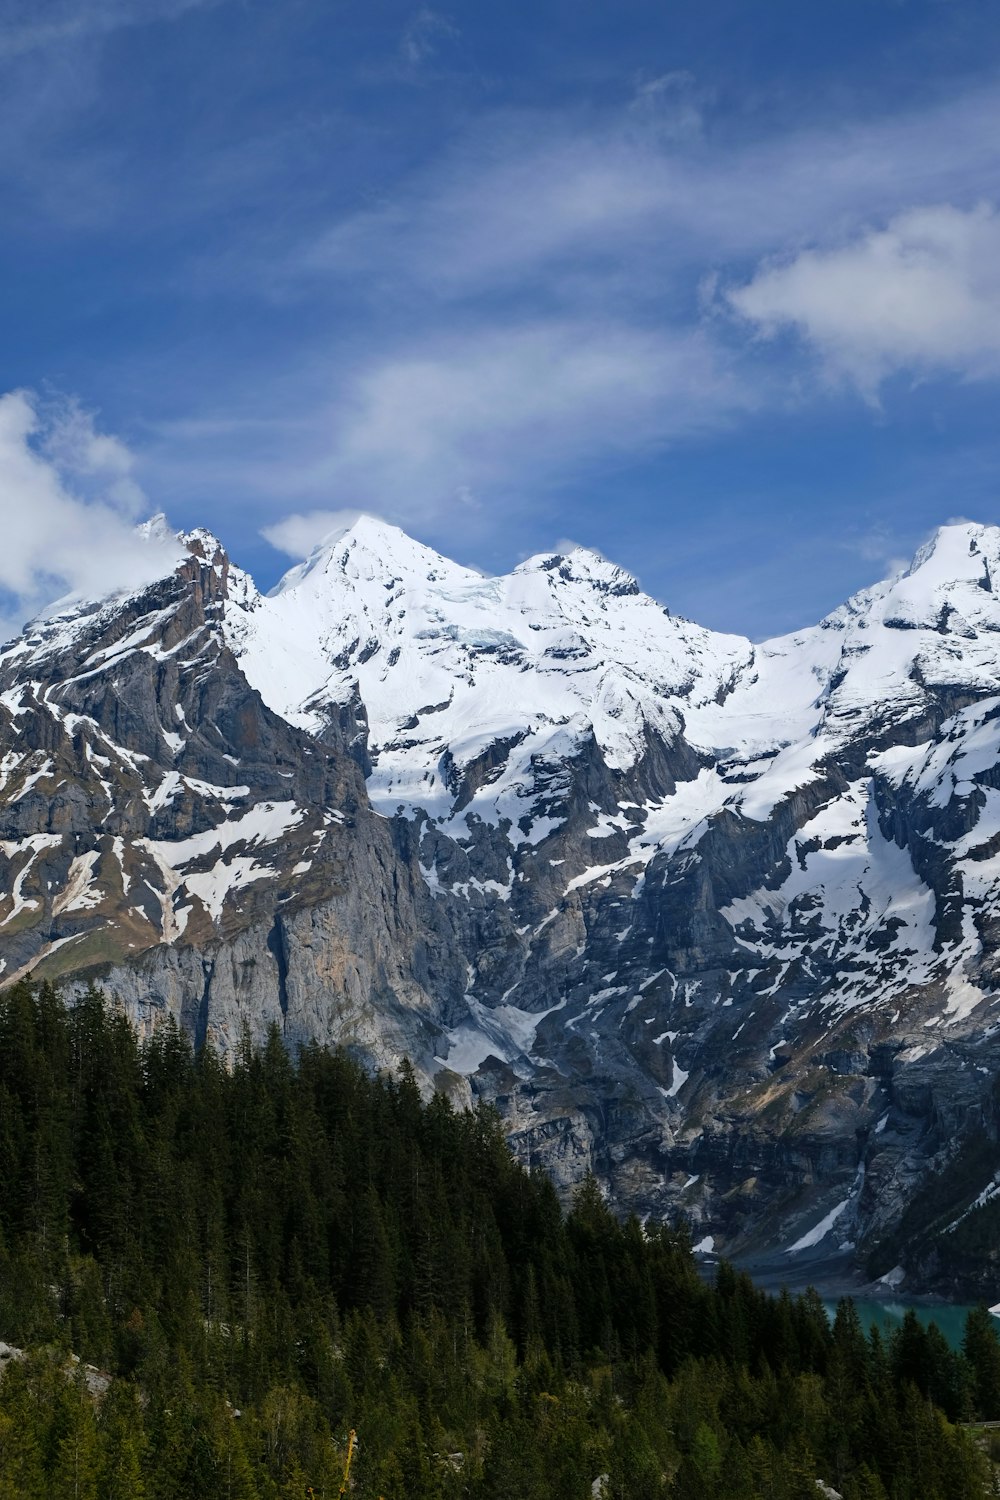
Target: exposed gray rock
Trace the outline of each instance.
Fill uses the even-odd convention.
[[[312,1039],[344,1044],[379,1067],[410,1057],[426,1087],[497,1104],[516,1152],[567,1190],[593,1169],[619,1208],[657,1216],[682,1211],[717,1252],[766,1257],[805,1240],[827,1252],[901,1263],[915,1285],[959,1279],[990,1296],[1000,1269],[950,1228],[990,1188],[1000,1157],[997,1103],[1000,838],[1000,606],[979,581],[983,566],[1000,567],[1000,532],[950,527],[907,576],[860,595],[814,631],[758,647],[669,617],[622,571],[588,553],[533,559],[508,580],[482,580],[387,530],[373,538],[362,526],[299,569],[276,600],[263,600],[207,534],[193,533],[184,565],[150,588],[37,623],[0,655],[0,971],[102,985],[145,1030],[169,1013],[198,1040],[227,1054],[276,1025],[290,1046]],[[958,1186],[945,1221],[927,1209],[910,1243],[899,1235],[951,1173]]]

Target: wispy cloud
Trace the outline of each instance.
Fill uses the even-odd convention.
[[[700,84],[692,73],[686,70],[673,70],[639,82],[633,99],[628,107],[628,117],[644,134],[665,143],[688,142],[703,136],[706,109],[713,101],[713,91]]]
[[[746,389],[707,340],[696,331],[644,330],[611,322],[537,319],[511,328],[481,327],[407,351],[398,350],[364,370],[346,393],[341,419],[333,425],[329,460],[320,470],[322,482],[363,505],[384,505],[404,496],[412,512],[426,515],[470,498],[537,490],[593,464],[717,425],[723,415],[751,405]]]
[[[4,544],[0,552],[0,633],[7,639],[24,621],[58,595],[69,593],[98,598],[119,588],[137,587],[164,572],[180,549],[172,543],[138,533],[134,524],[149,507],[133,478],[133,457],[122,442],[98,430],[92,418],[75,401],[42,401],[23,390],[0,395],[0,505],[4,519]]]
[[[457,37],[459,31],[447,16],[426,6],[422,6],[410,18],[400,39],[399,50],[401,59],[408,68],[417,70],[430,61],[438,52],[442,44]]]
[[[48,0],[43,10],[36,4],[25,3],[21,0],[5,0],[0,6],[0,61],[44,48],[76,42],[87,36],[109,34],[122,28],[175,19],[194,9],[223,2],[220,0]]]
[[[184,170],[190,196],[167,194],[171,219],[200,254],[197,288],[174,265],[174,295],[242,299],[241,330],[260,329],[259,360],[212,364],[213,403],[185,406],[190,371],[176,369],[171,412],[145,450],[146,472],[159,491],[232,507],[295,554],[331,514],[362,507],[414,528],[453,525],[458,545],[503,529],[563,487],[594,490],[617,470],[666,446],[717,433],[751,413],[822,395],[822,382],[799,383],[802,360],[762,333],[796,327],[825,363],[869,390],[895,368],[935,369],[987,369],[994,216],[976,207],[995,185],[995,140],[1000,132],[1000,89],[992,85],[892,115],[785,122],[781,130],[719,111],[711,90],[686,72],[645,77],[615,104],[471,112],[434,136],[434,148],[394,154],[385,174],[359,171],[352,211],[333,210],[323,127],[301,120],[269,151],[229,136]],[[423,7],[388,38],[388,55],[416,69],[425,66],[452,23]],[[867,291],[846,310],[840,283],[857,275]],[[239,214],[219,214],[218,200],[239,184]],[[295,528],[273,531],[280,509],[295,511]],[[216,356],[194,341],[203,373]],[[921,308],[944,287],[939,309]],[[261,214],[257,196],[282,211]]]
[[[726,353],[696,329],[639,329],[611,320],[536,318],[505,328],[478,321],[454,333],[394,342],[348,368],[310,371],[308,400],[290,389],[286,405],[228,422],[171,423],[144,445],[145,466],[160,493],[223,495],[279,549],[301,557],[323,534],[341,524],[344,513],[371,512],[470,557],[548,512],[555,518],[572,487],[608,484],[618,467],[647,460],[666,445],[718,432],[766,398],[766,381],[753,387]]]
[[[854,555],[864,564],[871,565],[873,574],[879,578],[896,575],[907,568],[921,538],[913,534],[905,535],[884,523],[874,523],[862,529],[848,528],[839,539],[838,545],[840,549]]]
[[[150,194],[148,172],[135,170],[138,141],[134,115],[127,129],[112,107],[116,72],[108,69],[109,43],[129,32],[141,55],[144,42],[142,27],[171,23],[227,4],[223,0],[0,0],[0,188],[5,202],[4,237],[16,244],[41,235],[45,254],[56,257],[76,230],[91,235],[113,228],[129,236],[161,214],[175,222],[181,208],[168,173],[161,174],[158,194]],[[166,138],[175,123],[164,113],[160,128]],[[164,200],[172,196],[172,216]]]
[[[299,502],[368,507],[414,526],[450,514],[465,532],[480,531],[499,502],[528,505],[552,485],[599,473],[659,445],[695,437],[764,407],[805,399],[792,365],[761,349],[760,331],[799,316],[805,333],[862,378],[862,364],[896,359],[907,337],[930,354],[933,338],[944,339],[955,296],[925,316],[925,332],[885,307],[887,283],[901,270],[914,317],[928,281],[916,243],[922,235],[944,285],[965,270],[979,280],[956,341],[992,338],[974,316],[987,276],[995,220],[974,205],[994,172],[992,140],[1000,129],[1000,89],[985,88],[918,113],[808,126],[755,140],[714,122],[711,95],[687,74],[669,74],[644,82],[615,111],[494,114],[375,207],[341,218],[285,260],[285,274],[317,306],[344,288],[364,311],[364,339],[347,339],[328,361],[328,391],[315,400],[294,481]],[[843,279],[861,274],[866,290],[845,317],[834,286],[838,254],[854,258]],[[957,205],[923,218],[910,205],[946,184]],[[889,215],[894,254],[864,227],[878,214]],[[724,295],[703,292],[713,277],[733,293],[744,319],[736,320]],[[790,300],[796,276],[811,288],[797,313]],[[837,324],[849,330],[835,350]]]
[[[927,109],[854,122],[804,126],[763,137],[702,125],[704,102],[693,82],[677,85],[659,81],[641,87],[629,106],[600,114],[507,112],[484,120],[444,157],[413,176],[382,204],[336,221],[290,261],[289,272],[330,278],[362,276],[373,288],[417,284],[438,295],[463,298],[500,286],[536,291],[567,267],[590,266],[611,292],[616,271],[627,267],[646,293],[682,266],[705,268],[826,239],[921,203],[946,201],[967,210],[995,184],[994,140],[1000,128],[1000,88],[983,88]],[[661,85],[667,97],[666,119],[680,120],[677,130],[665,134],[655,102]]]

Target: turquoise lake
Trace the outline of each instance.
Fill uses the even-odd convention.
[[[972,1304],[943,1304],[937,1306],[907,1303],[900,1300],[885,1302],[854,1299],[859,1316],[866,1330],[876,1325],[884,1336],[898,1328],[911,1307],[924,1327],[935,1322],[951,1347],[956,1349],[961,1346],[966,1316],[972,1308]],[[831,1321],[836,1311],[836,1301],[823,1301]]]

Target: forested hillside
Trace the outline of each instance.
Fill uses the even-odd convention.
[[[167,1500],[218,1495],[230,1500],[339,1494],[351,1428],[359,1434],[349,1491],[359,1499],[634,1500],[681,1496],[686,1500],[816,1500],[819,1477],[851,1500],[965,1500],[989,1492],[986,1463],[959,1420],[1000,1417],[1000,1345],[986,1312],[971,1319],[962,1356],[910,1318],[889,1346],[865,1337],[848,1302],[830,1328],[818,1297],[769,1299],[723,1265],[713,1288],[699,1280],[684,1229],[618,1222],[590,1182],[564,1217],[550,1181],[517,1165],[491,1112],[456,1114],[441,1096],[424,1105],[412,1077],[372,1078],[345,1056],[310,1046],[291,1059],[275,1033],[262,1051],[246,1047],[229,1072],[167,1024],[147,1044],[93,992],[68,1012],[50,987],[19,983],[0,995],[0,1339],[29,1353],[6,1358],[0,1385],[0,1500]]]

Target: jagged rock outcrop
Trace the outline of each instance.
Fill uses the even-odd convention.
[[[231,594],[251,588],[213,538],[195,533],[187,559],[172,576],[138,595],[82,611],[75,608],[35,627],[0,660],[0,706],[4,784],[0,806],[3,975],[100,976],[143,1026],[168,1009],[198,1038],[229,1051],[277,1022],[291,1041],[312,1036],[355,1043],[386,1063],[419,1046],[428,1015],[438,1017],[442,1004],[431,996],[460,990],[464,965],[428,940],[420,909],[432,905],[414,860],[400,857],[390,825],[371,811],[359,766],[332,723],[321,741],[288,724],[265,705],[238,668],[223,631],[223,609]]]
[[[932,1249],[957,1217],[987,1213],[996,1168],[1000,896],[1000,530],[966,524],[944,528],[904,575],[861,593],[814,629],[758,646],[672,617],[621,570],[586,550],[530,559],[506,578],[487,579],[366,518],[322,547],[265,599],[206,532],[187,536],[179,567],[146,590],[88,605],[76,602],[31,627],[0,654],[0,970],[101,982],[143,1027],[170,1010],[199,1039],[228,1051],[277,1022],[290,1044],[311,1037],[344,1042],[382,1065],[409,1056],[427,1085],[499,1105],[517,1151],[568,1186],[593,1167],[621,1207],[654,1214],[685,1210],[704,1246],[746,1255],[842,1253],[903,1276],[910,1247],[899,1235],[914,1202],[953,1175],[962,1185],[947,1224],[926,1215],[912,1241],[911,1278],[946,1280],[950,1262]]]

